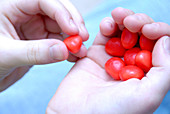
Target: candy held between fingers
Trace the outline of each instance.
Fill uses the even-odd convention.
[[[82,45],[82,39],[79,35],[76,35],[68,37],[62,42],[64,42],[68,49],[71,53],[75,53],[79,52],[80,49]]]

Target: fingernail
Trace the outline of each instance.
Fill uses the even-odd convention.
[[[83,41],[85,41],[88,40],[89,37],[89,34],[84,24],[81,24],[80,28],[81,28],[81,31],[80,32],[82,33],[82,39],[83,39]],[[82,32],[81,32],[82,31]]]
[[[132,11],[128,9],[123,9],[130,15],[134,14],[133,11]]]
[[[84,24],[81,24],[81,30],[85,32],[87,32],[87,30]]]
[[[60,44],[56,44],[51,47],[50,48],[50,54],[51,58],[55,59],[56,60],[63,60],[64,58],[64,56],[62,50],[62,46],[61,48]]]
[[[131,16],[139,21],[143,21],[143,17],[139,15],[133,15]]]
[[[158,28],[159,26],[159,24],[157,23],[151,23],[153,24],[149,24],[153,27]]]
[[[105,21],[106,26],[108,26],[112,28],[114,27],[112,22],[108,20]]]
[[[170,54],[170,37],[167,36],[164,41],[164,46],[165,50],[169,53],[167,54]]]
[[[77,28],[77,27],[72,19],[70,19],[70,24],[73,28]]]

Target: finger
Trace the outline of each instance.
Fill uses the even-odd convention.
[[[101,32],[99,32],[96,36],[95,41],[94,39],[93,45],[105,45],[110,38],[111,37],[107,37],[101,34]]]
[[[170,57],[170,37],[166,36],[165,36],[161,38],[156,42],[156,43],[153,50],[152,55],[152,62],[153,66],[160,67],[170,67],[170,59],[169,61]]]
[[[47,39],[57,39],[63,41],[64,39],[62,34],[60,32],[59,34],[53,33],[49,33]]]
[[[112,57],[113,56],[108,55],[105,50],[105,46],[99,45],[95,45],[91,46],[88,50],[87,57],[89,58],[99,65],[100,65],[100,67],[104,68],[106,61]]]
[[[120,31],[116,23],[112,18],[108,17],[107,17],[103,19],[100,24],[100,31],[97,35],[93,43],[93,45],[105,45],[109,39],[115,36],[119,37],[118,36],[120,32]]]
[[[35,40],[47,38],[54,38],[64,40],[63,39],[63,38],[61,39],[62,33],[62,32],[59,26],[56,22],[56,21],[53,20],[47,17],[44,18],[44,23],[42,19],[41,21],[41,16],[34,16],[30,21],[26,23],[21,26],[22,35],[20,34],[22,40]],[[24,37],[21,36],[23,35]]]
[[[142,28],[145,24],[149,24],[154,22],[152,18],[151,18],[145,14],[139,13],[131,15],[130,15],[125,18],[123,22],[125,27],[130,31],[135,33],[136,32],[140,32]]]
[[[117,35],[119,28],[118,30],[118,26],[115,22],[111,17],[107,17],[103,19],[100,24],[100,30],[101,34],[105,36],[110,37]]]
[[[69,56],[67,60],[70,62],[76,62],[79,58],[70,53],[69,52]]]
[[[24,25],[19,26],[21,27],[19,28],[22,33],[19,32],[20,38],[23,40],[34,40],[43,39],[47,37],[48,33],[45,28],[43,20],[42,21],[41,16],[37,15],[38,16],[33,16],[28,22],[23,24]]]
[[[61,3],[56,0],[52,0],[48,1],[46,0],[30,0],[28,1],[18,0],[16,4],[17,7],[21,12],[22,13],[29,15],[33,15],[38,14],[42,12],[46,15],[50,17],[51,19],[55,20],[64,32],[70,35],[73,35],[78,34],[78,29],[73,20],[71,15],[65,8]]]
[[[87,54],[87,49],[83,43],[78,53],[72,54],[75,55],[77,57],[81,58],[86,56]]]
[[[60,27],[55,20],[53,20],[50,18],[45,16],[44,18],[44,22],[46,30],[51,33],[61,33],[62,31]]]
[[[24,67],[16,68],[13,72],[13,74],[11,74],[3,78],[5,79],[1,80],[0,81],[0,92],[6,89],[13,84],[18,80],[21,78],[22,78],[22,75],[23,77],[25,73],[29,71],[30,67],[31,66],[26,66]],[[14,75],[15,74],[17,75]]]
[[[124,8],[119,7],[115,9],[111,12],[111,14],[112,16],[115,21],[118,25],[121,31],[122,29],[123,31],[124,25],[123,26],[124,23],[123,22],[126,17],[130,15],[134,14],[134,12],[128,9],[124,9]]]
[[[147,38],[152,39],[154,40],[166,35],[169,36],[170,36],[170,25],[169,25],[165,23],[159,22],[154,22],[156,23],[148,24],[144,25],[142,29],[142,32]]]
[[[65,60],[68,58],[68,51],[65,45],[62,41],[54,39],[47,39],[43,40],[26,41],[12,40],[4,40],[2,44],[1,42],[1,46],[0,48],[3,48],[3,51],[0,52],[1,54],[1,59],[0,61],[1,65],[11,68],[19,66],[29,65],[40,64],[44,64],[56,62],[60,61]]]
[[[123,9],[125,8],[117,7],[119,8],[115,8],[111,13],[113,18],[117,24],[123,25],[124,18],[130,15],[134,14],[134,12],[128,9]]]
[[[87,48],[83,45],[85,44],[83,44],[80,49],[78,53],[74,53],[74,54],[70,52],[69,55],[68,59],[67,60],[71,62],[75,62],[79,59],[85,57],[87,54]]]
[[[60,0],[60,1],[70,13],[73,19],[79,30],[79,34],[82,38],[83,41],[87,41],[89,37],[89,35],[87,29],[86,29],[84,21],[81,15],[69,0]]]

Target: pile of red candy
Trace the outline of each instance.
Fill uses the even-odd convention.
[[[122,31],[121,38],[115,37],[111,38],[106,44],[105,47],[105,51],[110,55],[114,57],[110,59],[105,63],[105,68],[106,72],[116,80],[122,80],[124,81],[129,79],[134,78],[142,79],[144,76],[144,74],[148,72],[152,66],[152,51],[156,41],[155,40],[151,40],[147,38],[143,35],[139,35],[138,33],[133,33],[128,30],[126,28]],[[124,60],[123,58],[124,56]]]

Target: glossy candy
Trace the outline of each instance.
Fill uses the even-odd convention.
[[[120,79],[121,77],[121,80],[125,81],[132,78],[142,79],[144,77],[144,73],[143,70],[138,67],[134,65],[130,65],[123,67],[119,73]]]
[[[136,65],[141,68],[144,72],[148,72],[152,66],[152,53],[151,52],[146,50],[143,50],[139,52],[136,56],[136,60],[134,61],[136,61]]]
[[[121,37],[121,41],[123,46],[125,49],[129,49],[133,48],[136,44],[138,40],[138,33],[133,33],[129,31],[129,30],[125,28],[122,33]]]
[[[78,35],[73,35],[75,36],[71,36],[67,38],[63,41],[67,47],[68,49],[71,53],[75,53],[79,52],[80,49],[82,45],[82,38]]]
[[[126,51],[124,55],[124,60],[127,66],[128,65],[135,65],[135,59],[137,54],[140,50],[140,48],[136,47],[134,48],[132,48]]]
[[[124,61],[120,58],[116,57],[114,57],[110,59],[106,62],[105,67],[106,72],[114,78],[112,79],[119,80],[120,80],[119,73],[119,72],[125,65]]]
[[[126,50],[122,45],[121,43],[121,39],[119,38],[112,38],[106,43],[105,48],[106,52],[111,55],[114,56],[122,57],[124,54]]]
[[[143,50],[147,50],[152,52],[153,49],[156,42],[156,40],[151,40],[147,38],[143,35],[141,35],[140,38],[139,42],[141,50],[142,49]]]

